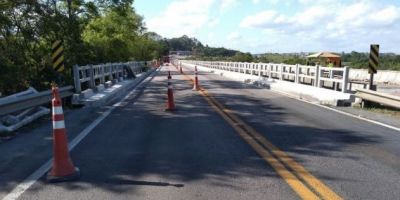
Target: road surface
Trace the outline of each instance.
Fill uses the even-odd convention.
[[[52,184],[46,183],[43,176],[18,198],[21,199],[220,199],[351,199],[398,199],[400,195],[400,133],[393,130],[363,121],[262,89],[236,82],[217,75],[200,71],[199,79],[203,92],[192,91],[193,68],[184,67],[184,76],[174,66],[164,66],[161,70],[146,80],[84,139],[71,153],[74,164],[80,168],[82,176],[78,181],[65,183]],[[23,170],[24,160],[14,161],[15,169],[1,170],[0,175],[12,174],[0,180],[0,184],[6,186],[0,193],[2,198],[23,178],[33,172],[32,168],[46,162],[49,152],[29,162],[30,170]],[[166,113],[167,70],[172,72],[175,101],[178,111]],[[91,113],[95,119],[97,114]]]

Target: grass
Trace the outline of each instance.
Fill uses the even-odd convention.
[[[370,108],[363,108],[366,110],[372,112],[379,113],[392,116],[399,117],[400,117],[400,110],[396,110],[385,108],[381,108],[374,107]]]
[[[400,119],[400,109],[393,108],[385,106],[379,105],[373,105],[373,106],[365,108],[361,108],[360,106],[353,106],[354,108],[361,109],[371,112],[376,113],[382,114],[395,117],[399,117]]]

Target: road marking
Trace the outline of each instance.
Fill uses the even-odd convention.
[[[300,99],[297,97],[288,93],[283,92],[274,90],[269,90],[271,91],[282,95],[292,99],[296,100],[313,105],[326,109],[332,111],[345,115],[351,117],[374,124],[387,128],[400,132],[400,127],[393,126],[385,123],[370,119],[354,114],[339,110],[333,108],[308,101],[301,99]]]
[[[318,192],[325,199],[341,199],[339,196],[323,183],[305,169],[304,167],[294,160],[287,154],[283,151],[278,148],[270,142],[258,132],[240,119],[235,115],[234,115],[232,111],[228,109],[225,109],[225,112],[230,113],[232,118],[239,123],[241,123],[247,131],[249,133],[258,141],[265,147],[271,150],[278,158],[280,160],[284,163],[295,172],[298,177],[299,177]]]
[[[237,132],[267,163],[269,163],[275,170],[288,184],[302,199],[318,199],[320,198],[316,195],[299,180],[294,174],[287,170],[285,166],[274,157],[260,145],[242,129],[239,126],[239,124],[235,124],[228,116],[214,104],[211,99],[207,98],[208,94],[204,94],[200,89],[200,93],[204,96],[206,100],[216,112],[220,114],[224,120],[228,122]]]
[[[327,186],[310,173],[301,165],[295,161],[287,154],[276,147],[258,132],[236,116],[231,110],[227,109],[214,98],[203,88],[201,88],[200,93],[214,109],[218,113],[228,122],[249,145],[252,146],[255,151],[276,170],[279,175],[286,181],[299,196],[304,199],[319,199],[320,197],[324,199],[343,199]],[[194,82],[190,77],[184,74],[185,78],[189,81]],[[316,192],[318,196],[312,192],[309,188]],[[290,168],[293,172],[288,171],[287,168]],[[307,186],[301,182],[304,181],[307,185]]]
[[[95,127],[109,115],[115,108],[120,107],[121,103],[129,98],[136,90],[138,88],[146,82],[152,79],[148,78],[155,75],[154,71],[153,73],[143,80],[129,93],[121,100],[111,106],[108,110],[103,113],[94,121],[73,139],[68,145],[70,151],[74,149]],[[28,189],[41,177],[48,171],[49,171],[51,167],[52,159],[50,159],[33,173],[24,180],[19,184],[9,193],[1,200],[15,200],[18,198]],[[162,68],[158,68],[155,72],[160,70]],[[146,81],[144,80],[149,79]]]

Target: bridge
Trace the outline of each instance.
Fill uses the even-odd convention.
[[[400,195],[400,122],[387,116],[336,106],[352,103],[355,97],[351,92],[348,68],[328,68],[316,66],[288,65],[265,63],[235,63],[180,60],[173,59],[170,63],[161,66],[148,62],[74,66],[75,81],[72,100],[78,107],[64,108],[65,122],[70,158],[74,165],[80,169],[80,177],[72,181],[50,183],[45,176],[52,167],[53,145],[51,117],[43,117],[31,124],[18,130],[16,136],[5,139],[0,143],[0,199],[9,199],[398,199]],[[10,111],[12,100],[8,100],[1,109]],[[145,72],[142,66],[153,66]],[[13,110],[23,105],[14,103]],[[173,109],[165,110],[173,104]]]

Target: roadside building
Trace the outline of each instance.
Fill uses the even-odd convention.
[[[321,52],[313,54],[307,56],[308,63],[312,63],[317,64],[324,66],[333,67],[341,67],[341,56],[328,52]]]

